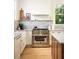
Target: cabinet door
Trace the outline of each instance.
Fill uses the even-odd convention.
[[[62,54],[61,49],[62,51],[61,47],[62,48],[60,43],[58,43],[58,59],[62,59]]]
[[[22,34],[20,42],[21,42],[20,45],[20,49],[21,53],[22,53],[26,45],[26,33]]]
[[[31,45],[32,43],[32,31],[27,31],[26,34],[26,45]]]
[[[51,38],[53,39],[52,46],[52,59],[58,59],[58,42],[55,38]]]
[[[53,39],[52,44],[52,59],[55,59],[55,43]]]
[[[64,59],[64,43],[60,44],[62,45],[62,59]]]
[[[52,59],[64,59],[64,44],[57,41],[56,40],[56,39],[52,37],[53,42],[52,43]],[[58,34],[63,34],[61,32]]]
[[[21,44],[20,42],[20,49],[21,53],[22,53],[24,46],[23,40],[20,40]]]
[[[58,42],[56,40],[54,44],[55,45],[54,49],[55,53],[55,59],[58,59]]]
[[[52,48],[52,59],[57,59],[58,57],[58,43],[53,37]]]
[[[62,43],[58,43],[58,59],[64,59],[64,44]]]
[[[22,38],[23,39],[21,39],[25,46],[26,44],[26,33],[27,32],[23,33]]]
[[[20,37],[19,39],[15,39],[14,42],[14,59],[20,59]]]

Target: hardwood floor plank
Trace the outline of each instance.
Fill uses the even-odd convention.
[[[20,59],[52,59],[51,56],[51,48],[25,48],[25,49],[22,54]]]

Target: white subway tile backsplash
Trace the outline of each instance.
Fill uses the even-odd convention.
[[[47,28],[54,23],[52,22],[54,21],[44,21],[40,20],[42,21],[28,21],[20,22],[24,24],[24,28],[27,29],[32,29],[36,26],[39,28]]]

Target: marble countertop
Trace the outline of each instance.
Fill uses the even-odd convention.
[[[63,43],[64,43],[64,31],[51,31],[50,34],[56,39],[57,39],[58,42]]]
[[[18,39],[26,32],[24,31],[18,31],[14,32],[14,39]]]
[[[64,43],[64,30],[50,30],[50,34],[61,43]],[[24,29],[26,30],[21,30],[14,32],[14,39],[19,38],[24,32],[28,31],[32,31],[32,29]]]
[[[17,39],[21,37],[21,33],[17,32],[15,32],[14,35],[14,39]]]

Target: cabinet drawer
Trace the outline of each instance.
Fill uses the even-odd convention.
[[[26,45],[26,43],[22,40],[21,39],[20,48],[21,53],[22,53]]]

